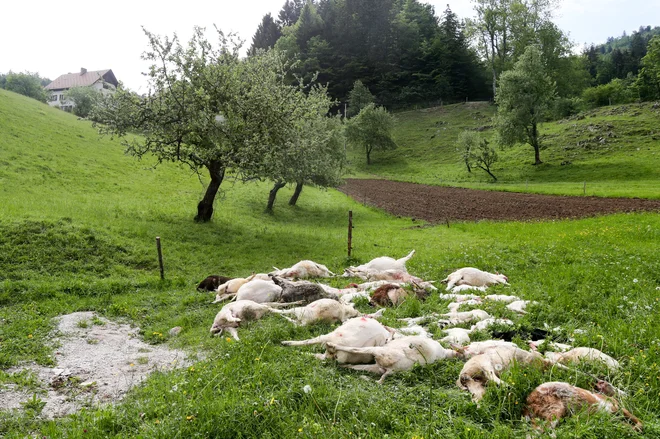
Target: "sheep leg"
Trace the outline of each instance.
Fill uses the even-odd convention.
[[[235,340],[240,341],[240,340],[238,336],[237,329],[233,327],[229,327],[224,329],[226,330],[226,331],[230,333],[230,334]]]
[[[213,304],[222,302],[229,299],[233,297],[237,294],[233,293],[227,293],[218,297],[212,302]]]
[[[341,367],[353,369],[353,370],[364,371],[373,373],[378,374],[383,374],[387,372],[377,364],[366,364],[355,365],[345,364],[341,366]]]
[[[337,345],[333,343],[327,343],[327,346],[336,350],[356,354],[366,354],[375,355],[378,351],[378,347],[353,347],[347,346]]]
[[[383,373],[377,383],[382,385],[386,377],[394,373],[394,371],[390,369],[386,369],[384,373]]]
[[[305,302],[303,301],[298,301],[294,302],[289,302],[285,303],[279,302],[269,302],[263,303],[261,304],[270,308],[286,308],[290,306],[303,304]]]
[[[282,345],[289,346],[302,346],[309,345],[326,343],[328,336],[326,335],[322,335],[317,337],[305,340],[295,341],[297,340],[285,341],[281,341]]]

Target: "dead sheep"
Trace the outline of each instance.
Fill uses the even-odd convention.
[[[344,276],[349,277],[353,277],[355,272],[381,272],[390,270],[394,271],[405,272],[407,273],[406,262],[411,259],[415,252],[413,249],[408,255],[400,259],[396,259],[386,256],[373,259],[367,263],[356,267],[350,267],[346,269]]]
[[[403,289],[399,284],[386,284],[385,285],[378,287],[371,295],[370,305],[375,306],[387,307],[390,306],[399,306],[410,294],[407,290]]]
[[[295,324],[306,325],[321,322],[331,323],[338,322],[343,322],[351,318],[359,316],[360,312],[350,305],[346,305],[332,299],[319,299],[303,307],[297,307],[280,311],[281,314]],[[293,319],[288,318],[287,316],[293,316]]]
[[[517,347],[505,346],[497,346],[485,350],[484,353],[474,356],[467,361],[460,372],[459,378],[456,383],[459,388],[467,390],[472,394],[472,398],[474,402],[479,402],[485,394],[487,383],[491,381],[499,385],[502,383],[499,377],[502,372],[510,367],[514,361],[520,364],[533,364],[546,365],[549,363],[538,352],[527,352]]]
[[[306,281],[293,283],[293,282],[280,278],[271,274],[270,276],[273,282],[282,288],[280,302],[297,302],[302,301],[305,305],[323,298],[328,298],[338,300],[337,294],[327,292],[318,284]]]
[[[439,324],[446,326],[452,326],[470,322],[475,321],[479,321],[487,319],[491,317],[486,311],[476,309],[471,311],[461,312],[457,312],[442,314],[441,317],[445,317],[447,318],[438,321],[438,325]]]
[[[296,278],[301,279],[323,277],[331,277],[336,276],[326,266],[310,260],[303,260],[288,268],[279,270],[275,267],[275,271],[268,274],[283,278]]]
[[[235,278],[228,281],[219,286],[216,291],[216,300],[212,303],[218,303],[231,298],[236,294],[241,286],[247,283],[255,278],[257,274],[253,274],[247,278]]]
[[[426,337],[416,336],[410,336],[392,340],[383,346],[371,347],[353,347],[329,342],[328,346],[338,351],[356,355],[373,355],[376,364],[345,365],[347,368],[381,374],[378,384],[382,384],[386,377],[394,373],[411,370],[415,364],[426,365],[443,359],[457,357],[457,352],[442,347],[438,342]]]
[[[560,419],[571,415],[585,409],[590,413],[600,412],[613,413],[621,412],[626,419],[633,424],[634,429],[641,432],[643,428],[641,421],[630,412],[621,406],[617,400],[601,394],[591,392],[564,382],[547,382],[539,386],[528,395],[526,407],[523,414],[527,419],[531,419],[535,428],[539,428],[535,420],[541,419],[550,422],[550,428],[554,428]]]
[[[242,285],[238,290],[235,297],[236,300],[250,300],[259,303],[279,302],[281,298],[282,288],[269,280],[254,279],[249,282]]]
[[[610,370],[614,371],[618,370],[620,366],[619,362],[610,356],[594,348],[578,347],[564,352],[546,352],[545,357],[553,363],[567,364],[572,363],[579,363],[583,361],[599,362],[607,366]]]
[[[366,347],[381,346],[391,340],[394,334],[394,330],[383,325],[375,319],[364,317],[358,317],[347,320],[347,321],[330,333],[306,340],[296,341],[281,341],[284,346],[301,346],[319,344],[325,345],[326,350],[324,354],[317,354],[316,357],[322,360],[329,359],[335,359],[338,363],[345,364],[360,364],[371,363],[375,360],[372,354],[365,353],[355,354],[343,351],[335,350],[336,346]],[[334,347],[330,347],[331,343]]]
[[[203,291],[216,291],[219,286],[233,279],[233,278],[225,276],[215,275],[211,275],[206,278],[199,283],[196,290]]]
[[[467,285],[475,287],[487,287],[491,285],[500,283],[503,284],[508,284],[508,278],[501,274],[495,274],[487,272],[471,267],[467,267],[454,271],[441,281],[447,283],[447,292],[453,289],[455,285]]]
[[[239,340],[237,329],[242,321],[246,321],[257,320],[261,318],[265,315],[272,312],[279,312],[273,308],[284,304],[261,304],[248,300],[241,300],[227,304],[218,312],[210,329],[211,335],[220,335],[223,331],[227,331],[234,339]]]

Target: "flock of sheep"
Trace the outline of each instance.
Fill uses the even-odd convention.
[[[247,278],[229,278],[211,275],[199,284],[198,289],[217,292],[215,303],[231,300],[217,314],[209,332],[216,335],[225,331],[239,341],[237,329],[242,321],[258,319],[269,313],[275,313],[298,325],[306,325],[318,322],[342,322],[340,326],[330,333],[306,340],[282,341],[284,346],[323,345],[326,352],[315,355],[320,359],[333,359],[344,367],[379,374],[381,383],[391,374],[412,369],[415,364],[424,365],[455,357],[467,360],[458,376],[457,387],[469,391],[477,404],[484,396],[488,381],[502,385],[500,375],[515,363],[540,368],[556,367],[565,369],[582,361],[600,362],[612,371],[620,367],[615,359],[596,349],[569,345],[543,340],[529,340],[530,351],[522,349],[513,342],[498,339],[471,342],[470,335],[474,331],[513,326],[512,320],[493,317],[483,310],[458,311],[464,305],[476,306],[487,301],[505,302],[510,310],[523,315],[531,302],[509,295],[486,295],[487,287],[496,284],[508,284],[508,277],[469,267],[457,270],[445,278],[447,293],[438,293],[441,300],[451,300],[448,306],[450,312],[400,320],[406,325],[395,329],[381,324],[378,320],[385,307],[372,314],[361,314],[354,306],[355,298],[364,298],[377,307],[398,306],[411,294],[423,298],[438,290],[434,285],[408,273],[405,263],[414,255],[414,251],[402,258],[380,257],[360,266],[347,268],[342,276],[363,279],[363,283],[337,288],[303,279],[336,276],[323,265],[310,261],[302,261],[289,268],[266,274],[254,274]],[[624,393],[605,381],[599,380],[593,392],[562,382],[548,382],[539,386],[528,395],[525,414],[536,426],[539,419],[549,421],[551,428],[562,418],[582,409],[622,414],[639,431],[642,423],[612,397]],[[423,326],[432,323],[442,326],[446,336],[436,342]],[[550,350],[544,356],[536,350],[541,344]],[[470,325],[470,329],[456,327]]]

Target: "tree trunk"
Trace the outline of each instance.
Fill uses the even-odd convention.
[[[534,147],[535,155],[535,160],[534,165],[538,165],[542,163],[541,159],[540,158],[540,148],[538,140],[538,135],[537,126],[535,122],[532,126],[532,136],[531,140],[533,149]]]
[[[371,164],[370,157],[371,149],[367,147],[366,149],[367,159],[367,164],[369,165]]]
[[[280,181],[276,181],[272,189],[270,190],[269,195],[268,204],[266,210],[268,212],[272,212],[277,193],[281,188],[285,186],[286,183]]]
[[[492,173],[488,167],[483,167],[485,166],[478,165],[479,169],[480,168],[489,174],[494,180],[494,182],[497,182],[497,177],[493,174]]]
[[[211,179],[204,196],[202,200],[198,203],[197,208],[198,212],[194,219],[197,222],[207,222],[211,220],[213,213],[213,203],[219,188],[223,180],[225,172],[225,168],[222,163],[222,162],[214,160],[207,164],[206,166],[209,171]]]
[[[296,186],[295,190],[291,198],[290,199],[288,204],[292,206],[295,206],[302,190],[303,188],[304,183],[302,182],[298,182]]]

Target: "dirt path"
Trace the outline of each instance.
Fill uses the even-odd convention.
[[[650,211],[660,212],[660,200],[619,198],[580,197],[545,195],[490,191],[434,186],[384,180],[349,179],[338,189],[358,201],[383,209],[392,214],[421,219],[431,222],[438,222],[448,220],[460,220],[473,221],[486,219],[491,220],[528,220],[578,218],[621,212]]]

